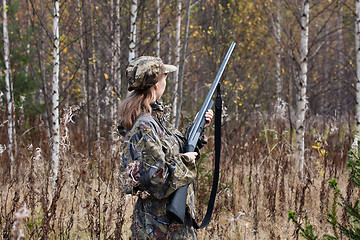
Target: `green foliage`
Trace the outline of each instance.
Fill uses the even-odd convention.
[[[35,213],[33,213],[31,218],[27,221],[27,228],[28,232],[33,233],[34,233],[34,236],[40,238],[40,234],[38,234],[36,230],[42,226],[43,222],[43,212],[40,208],[36,208],[35,211]]]
[[[20,10],[19,1],[12,1],[9,6],[8,17],[8,27],[10,46],[11,80],[13,84],[13,93],[15,105],[15,108],[18,114],[24,114],[28,116],[33,116],[44,112],[45,108],[43,103],[39,103],[35,98],[40,89],[40,85],[37,81],[40,75],[36,64],[31,64],[30,61],[36,53],[36,49],[31,40],[30,35],[33,34],[33,29],[30,27],[25,30],[20,28],[23,27],[18,23],[11,20],[13,19],[23,17],[20,15],[25,13]],[[4,93],[2,101],[6,102],[5,74],[3,72],[0,77],[0,91]],[[4,68],[4,59],[0,57],[0,65],[3,70]],[[3,49],[3,40],[0,43],[0,48]],[[18,41],[19,38],[22,41]]]
[[[348,225],[337,225],[340,229],[345,235],[351,239],[360,239],[360,230],[359,226],[360,220],[359,199],[352,204],[351,202],[346,202],[343,198],[342,201],[339,205],[346,210],[346,212],[350,219]],[[360,186],[360,141],[356,139],[357,143],[355,145],[355,149],[351,150],[349,154],[349,160],[347,166],[350,172],[351,181],[353,182],[355,186],[359,188]],[[338,191],[338,189],[335,190]]]
[[[197,179],[198,187],[199,191],[196,192],[202,196],[197,196],[197,199],[203,199],[202,203],[206,205],[207,203],[208,198],[203,196],[209,191],[208,187],[211,186],[212,173],[210,169],[206,167],[210,165],[210,161],[208,158],[208,154],[213,150],[209,150],[209,151],[202,153],[201,152],[200,158],[197,162],[197,171],[198,169]]]
[[[295,224],[300,230],[300,235],[309,240],[314,240],[318,239],[318,236],[315,235],[313,231],[313,225],[311,225],[308,219],[308,215],[305,216],[305,228],[303,228],[302,224],[297,220],[296,216],[296,212],[290,211],[288,212],[289,216],[289,220],[293,221]]]
[[[360,220],[360,211],[359,206],[360,200],[358,199],[353,203],[346,201],[346,200],[338,187],[338,183],[335,179],[329,180],[329,186],[334,192],[333,198],[333,202],[331,212],[327,213],[327,222],[332,226],[333,235],[327,234],[323,234],[323,239],[331,240],[340,239],[340,232],[344,235],[351,239],[360,239],[360,230],[359,226]],[[353,145],[353,149],[349,151],[349,158],[347,166],[349,170],[350,178],[355,187],[360,188],[360,142],[356,139]],[[298,228],[300,232],[300,235],[308,239],[317,239],[318,237],[314,234],[313,227],[308,221],[308,215],[305,216],[305,227],[297,220],[295,212],[289,211],[289,218]],[[341,223],[337,214],[338,210],[338,206],[339,206],[346,211],[347,216],[349,219],[348,223]]]
[[[339,239],[338,229],[338,225],[337,206],[338,199],[341,194],[340,190],[337,187],[338,184],[336,180],[334,179],[333,179],[329,181],[329,184],[330,188],[334,189],[334,193],[333,200],[332,209],[331,213],[327,213],[328,219],[327,217],[327,222],[329,222],[332,227],[333,233],[334,231],[334,236],[333,236],[326,234],[323,236],[327,239]]]

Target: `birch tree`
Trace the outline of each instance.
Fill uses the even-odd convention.
[[[108,104],[110,105],[110,115],[111,123],[113,126],[115,117],[114,116],[116,113],[120,103],[117,98],[121,95],[119,95],[121,87],[121,55],[120,57],[121,49],[120,45],[121,43],[121,37],[120,14],[120,0],[111,0],[111,30],[112,34],[111,49],[112,54],[111,63],[111,75],[113,79],[113,82],[110,81],[105,73],[105,79],[111,84],[108,84],[106,93],[109,93],[109,100]]]
[[[183,77],[185,62],[186,55],[186,51],[188,36],[190,17],[190,0],[188,0],[187,4],[185,28],[183,45],[182,49],[180,62],[178,70],[179,71],[178,84],[178,98],[176,116],[175,123],[175,127],[177,127],[180,119],[180,115],[182,102],[183,86]]]
[[[10,177],[14,176],[15,159],[14,161],[14,127],[13,110],[14,106],[12,82],[10,76],[11,72],[10,61],[10,47],[8,31],[7,13],[8,7],[6,0],[3,0],[3,28],[4,50],[5,74],[6,95],[7,103],[7,111],[8,129],[7,127],[8,133],[8,151],[10,162]]]
[[[117,62],[116,58],[118,49],[117,48],[115,40],[116,39],[117,23],[116,3],[112,0],[110,1],[111,17],[111,34],[112,32],[111,41],[111,55],[112,53],[111,62],[111,75],[116,82],[116,79],[115,74],[116,70],[115,70]],[[111,126],[111,128],[113,124],[114,114],[116,111],[115,101],[115,97],[113,95],[114,91],[116,91],[114,84],[109,83],[107,74],[105,74],[105,78],[107,86],[106,85],[107,90],[106,93],[107,93],[109,97],[109,101],[105,102],[108,107],[110,112]]]
[[[284,102],[281,95],[282,89],[282,81],[281,64],[282,54],[281,25],[281,15],[282,11],[281,6],[281,0],[276,0],[275,5],[275,10],[271,11],[269,9],[270,13],[273,27],[272,30],[273,36],[276,42],[275,53],[275,72],[276,94],[275,116],[279,116],[281,115],[283,110]],[[274,15],[273,11],[275,11]]]
[[[90,35],[91,33],[91,42],[92,54],[91,58],[93,62],[92,66],[93,70],[93,76],[95,77],[94,82],[95,80],[95,90],[94,88],[95,94],[95,109],[96,113],[95,118],[95,122],[96,140],[99,140],[101,136],[100,131],[100,107],[99,86],[99,78],[100,80],[99,73],[99,68],[98,66],[99,62],[96,56],[96,49],[98,49],[98,46],[95,35],[95,34],[94,11],[91,11],[90,16],[90,22],[92,25]],[[90,0],[90,1],[90,6],[94,5],[92,0]]]
[[[128,60],[129,62],[134,59],[135,59],[135,50],[137,38],[136,36],[137,28],[136,22],[137,20],[137,16],[138,0],[132,0],[131,6],[130,27],[130,33],[129,52]]]
[[[281,80],[281,4],[281,0],[277,0],[276,3],[276,18],[274,22],[275,22],[275,38],[278,44],[277,43],[276,54],[276,96],[278,100],[278,104],[280,104],[281,98],[282,85]]]
[[[84,29],[84,50],[83,55],[84,53],[85,73],[85,81],[86,97],[87,125],[87,139],[88,155],[90,158],[91,154],[92,137],[91,126],[91,121],[90,100],[90,47],[90,40],[91,36],[88,35],[90,35],[89,24],[89,14],[87,10],[89,9],[91,5],[90,5],[88,1],[82,0],[82,8],[83,22],[82,22]]]
[[[84,53],[85,51],[83,34],[84,23],[83,22],[83,15],[81,10],[83,6],[79,1],[77,5],[78,9],[79,23],[79,28],[80,36],[81,36],[79,40],[80,50],[81,53]],[[88,94],[86,84],[87,83],[86,79],[85,70],[82,70],[81,73],[81,87],[83,102],[86,102],[87,100],[87,96]],[[84,119],[84,123],[85,129],[88,129],[88,119],[89,121],[88,114]],[[84,64],[84,59],[82,59],[82,64]]]
[[[121,75],[121,40],[120,11],[120,0],[116,0],[115,7],[115,21],[114,40],[113,45],[115,46],[114,65],[114,76],[116,83],[116,84],[118,90],[118,94],[120,91],[122,82]],[[115,111],[116,113],[119,106],[120,102],[115,99],[117,108]]]
[[[161,20],[160,15],[161,11],[160,10],[160,0],[156,0],[156,10],[157,14],[156,15],[156,56],[159,57],[160,57],[160,45],[161,47],[160,38]]]
[[[308,28],[309,20],[309,0],[302,0],[301,26],[301,35],[300,58],[300,75],[296,82],[297,92],[296,115],[296,148],[295,152],[299,171],[302,179],[304,176],[305,148],[304,144],[305,128],[305,116],[307,109],[307,98],[306,93],[307,83],[308,61],[307,62],[308,52],[308,40],[309,26]]]
[[[177,21],[175,33],[175,40],[176,44],[175,51],[175,63],[178,69],[174,74],[174,81],[172,105],[172,110],[171,115],[172,123],[175,124],[175,119],[177,111],[178,93],[179,72],[180,57],[181,43],[181,37],[180,39],[181,33],[181,15],[182,7],[181,0],[177,0]]]
[[[59,66],[60,62],[59,53],[59,47],[60,43],[59,34],[59,0],[54,0],[53,28],[53,65],[52,88],[52,131],[51,162],[51,166],[53,186],[54,188],[58,176],[58,172],[60,149],[60,142],[59,109]]]
[[[356,134],[358,139],[360,135],[360,0],[356,0],[356,12],[355,33],[355,38],[356,58],[356,76],[357,80],[356,87]]]

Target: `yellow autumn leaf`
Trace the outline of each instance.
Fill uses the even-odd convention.
[[[316,149],[320,149],[320,147],[318,146],[313,145],[312,148]]]
[[[108,79],[108,75],[105,73],[104,72],[104,76],[106,80]]]

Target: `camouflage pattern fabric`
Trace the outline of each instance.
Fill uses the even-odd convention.
[[[177,130],[169,123],[164,119],[162,106],[158,104],[153,104],[153,115],[143,113],[125,137],[120,169],[121,173],[120,179],[124,187],[126,193],[138,196],[134,211],[132,224],[131,228],[132,232],[132,239],[196,239],[196,232],[192,225],[191,219],[195,219],[194,188],[193,184],[190,184],[188,189],[187,206],[188,211],[185,224],[178,224],[169,219],[166,213],[166,207],[169,202],[171,194],[177,189],[187,184],[192,183],[196,176],[196,167],[195,162],[183,154],[185,145],[185,140],[184,135]]]
[[[176,71],[177,67],[172,65],[164,64],[161,59],[162,58],[150,56],[141,56],[141,57],[134,59],[129,65],[126,70],[126,76],[128,80],[128,91],[137,90],[141,91],[149,88],[155,84],[159,81],[158,75],[161,71],[164,73],[168,73]]]

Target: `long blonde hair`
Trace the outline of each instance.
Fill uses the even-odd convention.
[[[147,89],[140,91],[135,90],[130,93],[121,103],[119,109],[119,115],[122,125],[125,129],[129,131],[133,126],[135,122],[139,117],[143,113],[147,113],[152,114],[152,109],[150,105],[154,100],[155,96],[155,91],[153,87]]]

